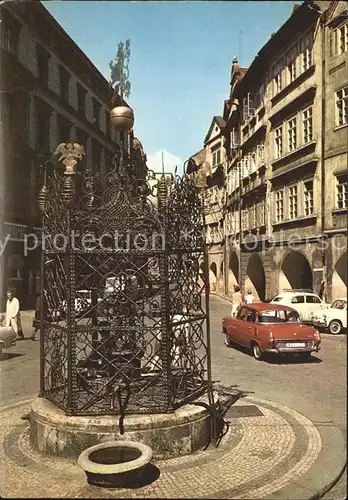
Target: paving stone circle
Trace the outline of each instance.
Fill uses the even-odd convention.
[[[30,423],[20,418],[30,410],[30,401],[0,410],[1,421],[0,434],[0,453],[2,457],[2,469],[1,496],[19,498],[55,498],[59,497],[80,498],[220,498],[230,499],[249,498],[258,499],[264,498],[286,486],[307,472],[317,459],[322,447],[321,438],[319,432],[312,422],[293,410],[269,401],[247,397],[233,406],[256,405],[263,415],[230,418],[228,431],[217,449],[212,446],[205,450],[186,456],[163,461],[152,461],[160,472],[159,478],[150,484],[137,489],[108,490],[88,485],[84,473],[75,462],[42,455],[30,446]]]

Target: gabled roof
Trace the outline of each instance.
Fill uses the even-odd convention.
[[[214,116],[211,123],[210,127],[206,136],[204,140],[204,144],[205,143],[209,140],[209,137],[214,126],[214,124],[217,124],[221,131],[226,125],[226,123],[224,119],[220,116]]]

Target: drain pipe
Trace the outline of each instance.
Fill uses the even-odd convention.
[[[319,21],[321,30],[321,55],[322,59],[321,63],[322,79],[321,83],[322,88],[321,101],[321,121],[322,125],[321,142],[321,230],[322,252],[322,279],[325,285],[323,298],[326,299],[326,285],[327,281],[326,270],[326,252],[324,243],[325,239],[324,230],[325,232],[325,184],[326,180],[325,171],[325,165],[326,129],[326,69],[325,52],[326,48],[325,39],[325,23],[323,17],[322,12],[318,12],[320,17]]]

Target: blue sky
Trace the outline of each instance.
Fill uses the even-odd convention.
[[[150,168],[159,169],[162,149],[166,170],[171,169],[176,162],[180,164],[190,156],[201,149],[213,116],[222,114],[224,99],[228,98],[230,69],[233,57],[238,56],[240,64],[246,68],[273,32],[277,31],[291,13],[294,2],[289,1],[261,2],[205,1],[147,1],[141,2],[121,1],[51,1],[43,3],[66,31],[108,80],[110,75],[109,62],[114,59],[119,41],[131,40],[130,78],[133,92],[128,100],[135,113],[134,133],[142,142],[147,155]]]

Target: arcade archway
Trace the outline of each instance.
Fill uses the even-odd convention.
[[[228,291],[230,295],[233,294],[235,285],[239,285],[239,260],[237,255],[235,251],[234,251],[230,253],[230,258],[228,274]]]
[[[249,259],[246,272],[245,287],[245,292],[250,289],[257,300],[265,300],[265,274],[263,264],[261,259],[257,253],[253,253]]]
[[[332,279],[332,301],[336,298],[343,297],[347,297],[347,252],[344,252],[339,259],[338,259],[334,268]]]
[[[211,291],[216,291],[217,285],[217,266],[215,262],[212,262],[210,266],[209,275],[210,287]]]
[[[310,265],[306,257],[301,252],[295,251],[290,251],[284,259],[279,274],[279,292],[281,292],[285,289],[313,289],[313,278]]]

